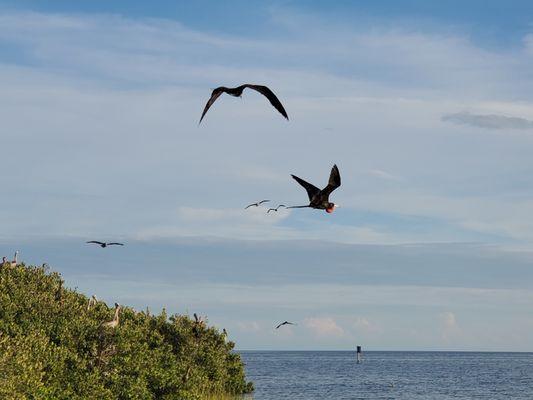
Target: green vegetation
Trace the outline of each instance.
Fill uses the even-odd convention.
[[[113,319],[114,310],[100,301],[88,311],[88,297],[64,287],[60,274],[38,267],[10,267],[5,264],[0,271],[0,399],[190,399],[225,398],[252,391],[252,384],[245,381],[243,365],[239,355],[232,352],[233,342],[225,342],[225,337],[214,328],[198,323],[186,316],[174,315],[168,318],[165,312],[155,316],[126,307],[121,308],[119,327],[103,329],[100,324]]]

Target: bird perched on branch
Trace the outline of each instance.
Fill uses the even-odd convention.
[[[330,174],[328,185],[322,190],[300,178],[294,175],[291,175],[300,185],[304,187],[307,192],[310,201],[309,205],[286,207],[289,208],[307,208],[322,209],[329,213],[331,213],[339,206],[329,201],[329,195],[337,188],[341,185],[341,180],[339,171],[337,166],[334,165]]]
[[[105,243],[107,242],[93,241],[88,241],[85,243],[92,244],[97,244],[101,246],[99,247],[105,248],[108,246],[115,245],[124,246],[124,244],[122,243],[115,242],[111,242]]]
[[[237,97],[241,97],[244,90],[246,88],[252,89],[258,92],[267,98],[274,107],[288,120],[288,116],[282,104],[273,92],[266,86],[250,84],[244,84],[234,88],[228,88],[223,86],[213,89],[211,96],[206,105],[201,116],[199,123],[200,124],[205,115],[209,109],[212,105],[222,93],[226,93],[232,96]]]
[[[115,313],[113,318],[111,321],[105,322],[100,325],[101,328],[116,328],[119,324],[119,313],[121,308],[120,304],[116,303],[115,304]]]

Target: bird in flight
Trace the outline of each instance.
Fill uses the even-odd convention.
[[[226,93],[232,96],[237,97],[241,97],[243,92],[245,88],[253,89],[266,97],[275,108],[288,120],[288,116],[282,104],[277,97],[268,87],[260,85],[248,84],[244,84],[235,88],[228,88],[223,86],[213,89],[211,96],[206,105],[201,116],[199,123],[200,124],[205,115],[209,109],[212,105],[222,93]]]
[[[291,175],[298,183],[306,189],[309,198],[310,204],[302,206],[292,206],[286,208],[311,208],[324,210],[329,213],[332,213],[338,205],[329,201],[329,195],[337,188],[341,185],[341,180],[339,171],[337,166],[335,164],[331,171],[328,184],[325,188],[321,190],[302,179],[294,175]]]
[[[261,201],[247,205],[245,208],[245,209],[249,209],[248,208],[253,206],[257,207],[262,204],[271,201],[269,200],[263,200]]]
[[[281,204],[279,205],[275,208],[269,208],[267,211],[268,214],[271,211],[275,211],[277,212],[280,207],[288,208],[285,205]]]
[[[124,244],[115,242],[108,242],[108,243],[97,241],[88,241],[85,243],[92,244],[97,244],[101,246],[102,248],[106,248],[108,246],[115,245],[124,246]]]
[[[275,329],[277,329],[284,325],[297,325],[294,323],[292,323],[288,321],[285,321],[283,322],[278,325],[277,325]]]

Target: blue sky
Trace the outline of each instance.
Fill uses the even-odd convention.
[[[62,272],[71,286],[109,301],[177,312],[206,313],[213,324],[226,327],[241,349],[347,349],[361,342],[374,349],[532,350],[533,159],[533,73],[532,5],[528,2],[334,2],[207,2],[48,2],[0,2],[0,119],[0,146],[5,167],[0,182],[8,195],[0,196],[0,254],[10,255],[20,249],[22,261],[45,263]],[[290,177],[291,172],[319,185],[325,184],[333,162],[339,165],[344,185],[331,196],[341,206],[333,215],[303,209],[266,214],[264,208],[243,210],[244,205],[265,197],[286,204],[303,204],[306,194]],[[247,82],[267,84],[279,95],[291,118],[287,123],[257,94],[245,93],[242,99],[220,98],[198,128],[199,115],[213,87]],[[86,239],[123,240],[128,246],[103,251],[83,244]],[[278,320],[295,319],[299,325],[280,332],[271,330]]]

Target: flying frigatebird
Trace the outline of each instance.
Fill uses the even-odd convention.
[[[257,207],[262,204],[271,201],[269,200],[261,200],[261,201],[247,205],[245,208],[245,209],[249,209],[248,208],[253,206]]]
[[[241,97],[243,92],[245,88],[253,89],[266,97],[275,108],[288,120],[288,116],[282,104],[274,93],[266,86],[251,84],[244,84],[234,88],[228,88],[223,86],[213,89],[211,96],[206,105],[201,116],[199,123],[200,124],[204,117],[207,112],[212,105],[222,93],[226,93],[232,96],[237,97]]]
[[[88,241],[85,243],[92,244],[97,244],[101,246],[99,247],[105,248],[108,246],[115,245],[124,246],[124,244],[116,242],[108,242],[108,243],[97,241]]]
[[[329,195],[337,188],[341,185],[341,180],[339,171],[337,166],[334,165],[330,174],[328,185],[322,190],[300,178],[294,175],[291,175],[298,183],[306,189],[310,201],[309,205],[299,206],[292,206],[286,208],[311,208],[324,210],[329,213],[332,213],[338,205],[329,201]]]
[[[277,329],[284,325],[295,325],[297,324],[287,321],[285,321],[283,322],[278,325],[277,325],[275,329]]]

